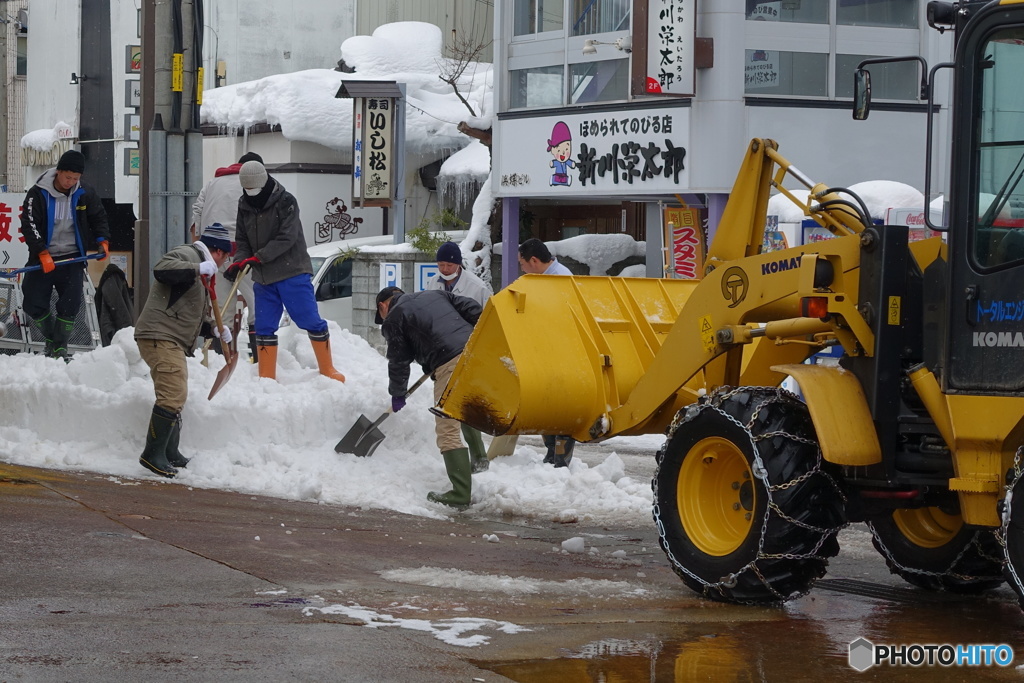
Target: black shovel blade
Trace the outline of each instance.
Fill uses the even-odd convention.
[[[380,431],[379,426],[388,413],[384,413],[375,421],[371,422],[365,415],[361,415],[353,426],[338,443],[335,448],[336,453],[350,453],[360,457],[370,457],[386,436]]]

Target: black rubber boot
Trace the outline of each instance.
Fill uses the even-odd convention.
[[[44,355],[47,357],[52,357],[54,346],[53,338],[54,322],[54,318],[49,312],[42,317],[37,319],[33,319],[33,324],[39,331],[44,340],[45,344]]]
[[[168,441],[166,452],[167,460],[172,467],[177,468],[185,468],[190,461],[190,459],[183,456],[178,449],[180,440],[180,436],[182,419],[179,413],[175,418]]]
[[[543,463],[548,464],[555,464],[554,455],[556,444],[556,437],[552,435],[543,435],[543,442],[547,450]]]
[[[163,477],[172,478],[177,474],[177,470],[168,462],[166,453],[172,429],[176,421],[176,415],[157,406],[154,406],[147,433],[146,445],[139,461],[143,467]]]
[[[479,431],[464,423],[461,426],[461,432],[468,446],[468,450],[470,454],[473,474],[488,470],[490,462],[488,458],[481,434]]]
[[[571,460],[576,440],[568,436],[559,436],[555,438],[556,444],[554,449],[553,462],[555,468],[567,467]]]
[[[432,502],[438,503],[461,510],[468,508],[471,502],[471,467],[468,448],[459,448],[442,453],[448,476],[453,486],[452,490],[445,493],[429,492],[427,498]]]
[[[257,338],[255,332],[248,332],[249,346],[249,354],[250,362],[254,363],[256,362],[257,346]]]
[[[64,359],[68,363],[71,358],[67,346],[75,324],[75,320],[57,317],[54,325],[52,334],[53,346],[51,357]]]

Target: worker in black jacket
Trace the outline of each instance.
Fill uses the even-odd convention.
[[[411,362],[418,362],[434,381],[434,403],[438,402],[481,313],[481,305],[474,300],[442,290],[430,290],[407,294],[397,287],[386,287],[379,292],[376,299],[377,312],[375,322],[380,325],[383,336],[387,343],[387,357],[389,364],[389,393],[392,398],[392,409],[396,412],[404,408]],[[462,443],[459,421],[435,416],[436,443],[442,454],[452,490],[445,493],[429,492],[428,500],[464,510],[471,503],[471,481],[472,467],[468,448]]]
[[[102,251],[105,259],[109,254],[109,230],[106,212],[99,197],[93,189],[79,182],[85,167],[85,156],[77,150],[69,150],[62,155],[55,168],[44,172],[26,194],[21,215],[21,232],[29,253],[28,266],[40,266],[39,270],[27,272],[22,285],[23,309],[40,331],[46,343],[46,356],[69,360],[67,345],[83,300],[85,263],[81,262],[58,266],[55,261],[84,256],[88,250]],[[58,293],[55,311],[50,310],[53,289]]]

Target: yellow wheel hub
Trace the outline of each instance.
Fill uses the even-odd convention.
[[[901,509],[893,512],[893,520],[900,531],[907,540],[916,545],[925,548],[937,548],[948,544],[963,526],[962,516],[949,514],[936,507],[915,509]]]
[[[677,507],[681,522],[689,538],[702,553],[714,556],[725,556],[737,550],[749,536],[752,526],[761,522],[753,518],[756,496],[752,473],[746,457],[731,441],[718,437],[708,437],[695,444],[685,457],[681,466],[677,483]]]

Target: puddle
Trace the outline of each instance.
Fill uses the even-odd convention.
[[[475,661],[476,665],[522,683],[587,683],[592,682],[613,683],[713,681],[717,682],[847,680],[860,674],[849,666],[849,644],[861,636],[876,644],[900,645],[923,644],[1008,644],[1014,649],[1014,661],[1008,666],[873,666],[863,674],[866,680],[907,681],[961,680],[984,681],[1020,681],[1024,661],[1024,617],[1016,605],[999,599],[948,597],[937,603],[928,592],[904,590],[920,595],[921,601],[875,599],[861,595],[838,595],[832,591],[817,592],[781,609],[777,620],[664,624],[646,624],[647,633],[625,631],[626,625],[608,624],[606,629],[621,636],[592,641],[580,647],[566,647],[551,658],[500,662]],[[555,641],[570,642],[574,625],[553,626],[549,636]]]

